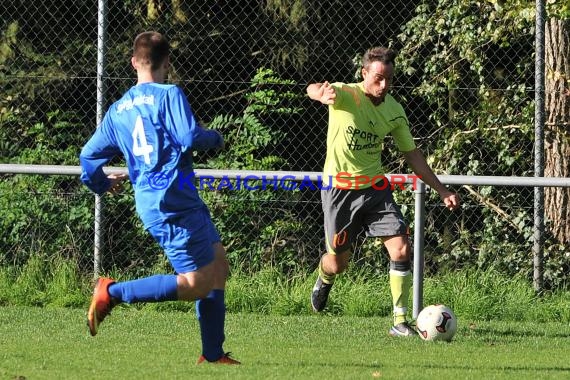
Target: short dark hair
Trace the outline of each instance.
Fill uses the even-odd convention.
[[[375,61],[379,61],[385,64],[391,64],[395,65],[395,61],[397,53],[393,50],[388,48],[382,47],[372,47],[365,52],[362,59],[362,67],[367,68],[371,63]]]
[[[159,68],[160,66],[169,55],[170,49],[169,43],[163,35],[154,31],[147,31],[136,36],[133,46],[133,55],[137,60],[139,62],[144,65],[149,65],[153,71]]]

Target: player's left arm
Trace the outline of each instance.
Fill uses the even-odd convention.
[[[210,130],[202,128],[198,123],[194,131],[194,136],[193,140],[192,149],[196,150],[219,149],[223,149],[224,145],[224,140],[220,132],[214,130]]]
[[[440,197],[448,209],[453,210],[458,209],[460,202],[459,195],[451,191],[441,183],[427,162],[424,155],[419,149],[416,148],[410,151],[403,152],[404,157],[409,166],[411,167],[415,174],[419,176],[421,180],[437,191]]]
[[[223,138],[219,132],[214,130],[209,130],[202,128],[195,118],[190,105],[186,97],[180,88],[176,87],[172,87],[168,92],[165,106],[167,109],[164,113],[166,127],[178,145],[184,147],[194,150],[218,149],[223,148],[224,144]]]

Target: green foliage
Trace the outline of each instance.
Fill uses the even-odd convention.
[[[300,198],[300,191],[286,191],[281,189],[281,185],[265,184],[261,181],[252,181],[249,186],[254,187],[259,186],[260,190],[235,189],[225,186],[220,190],[214,190],[221,186],[220,182],[212,183],[212,190],[204,190],[201,195],[212,212],[214,221],[219,230],[233,265],[246,270],[256,271],[267,265],[279,268],[284,271],[288,272],[304,265],[314,253],[312,244],[303,240],[301,236],[309,228],[316,228],[320,230],[319,226],[306,226],[295,211],[295,206]],[[251,91],[245,94],[247,104],[241,115],[218,115],[208,124],[208,128],[217,129],[224,135],[226,148],[207,160],[205,164],[197,164],[196,167],[207,167],[213,169],[222,169],[277,170],[286,167],[285,153],[278,150],[281,141],[287,137],[282,128],[275,128],[271,125],[283,125],[301,110],[294,103],[300,96],[289,89],[294,81],[281,79],[270,69],[259,69],[252,80]],[[230,187],[238,188],[235,181]]]
[[[245,97],[248,101],[248,105],[243,114],[257,113],[261,115],[284,114],[289,115],[298,114],[302,109],[286,103],[302,98],[299,94],[290,90],[291,85],[297,84],[292,80],[280,79],[273,70],[265,68],[259,68],[252,80],[250,87],[256,90],[246,94]]]
[[[128,61],[133,36],[141,30],[156,29],[168,35],[173,47],[171,80],[192,87],[191,95],[200,97],[194,86],[207,86],[209,98],[224,98],[223,102],[192,101],[199,115],[209,115],[209,126],[225,134],[227,147],[216,156],[196,155],[197,168],[281,170],[295,164],[315,171],[322,157],[314,152],[324,137],[324,129],[306,134],[315,116],[299,112],[300,97],[294,90],[297,83],[280,77],[312,78],[348,79],[344,68],[351,55],[381,41],[392,40],[400,52],[397,69],[419,86],[409,93],[399,92],[405,106],[418,102],[408,110],[419,130],[414,131],[437,173],[455,174],[532,175],[533,109],[532,102],[534,3],[528,0],[467,2],[455,0],[393,3],[397,11],[378,23],[375,0],[346,3],[338,13],[338,4],[323,2],[312,4],[296,0],[273,0],[259,4],[251,2],[230,10],[214,3],[199,8],[184,2],[163,3],[131,0],[109,4],[112,20],[123,20],[120,27],[109,27],[108,78],[114,78],[107,92],[107,101],[115,100],[132,82],[132,71]],[[79,149],[95,127],[94,71],[97,52],[94,28],[86,28],[96,12],[96,2],[80,0],[65,5],[50,0],[45,2],[6,2],[6,14],[14,16],[0,23],[0,81],[3,86],[0,101],[0,157],[3,162],[34,164],[76,164]],[[523,207],[533,196],[527,191],[516,192],[502,188],[465,188],[461,215],[446,213],[435,195],[429,195],[426,254],[430,273],[464,268],[490,268],[531,277],[530,249],[531,210]],[[313,264],[323,239],[317,205],[300,211],[301,191],[242,191],[226,190],[202,192],[224,239],[234,266],[254,271],[267,266],[289,273]],[[0,210],[5,219],[0,224],[0,264],[22,264],[39,251],[64,253],[65,257],[80,257],[79,266],[89,273],[92,249],[93,197],[76,180],[36,176],[2,176]],[[105,237],[104,270],[123,276],[148,274],[155,270],[169,270],[158,247],[141,228],[128,191],[123,195],[105,198]],[[547,241],[545,275],[548,285],[565,287],[568,270],[565,248]],[[357,265],[383,273],[388,261],[381,248],[368,241],[359,246],[355,255]],[[253,70],[257,70],[240,109],[229,115],[219,111],[233,108],[226,86],[211,86],[216,82],[239,88]],[[387,141],[383,161],[392,172],[407,171],[399,155]],[[547,17],[569,18],[568,1],[547,1]],[[268,28],[253,28],[238,39],[236,26],[270,25],[274,35],[259,34]],[[412,193],[396,195],[410,221]],[[302,131],[304,150],[291,150],[297,130]],[[314,19],[323,21],[321,29],[311,27]],[[279,68],[287,75],[257,66]],[[346,22],[346,14],[357,15],[353,22]],[[301,152],[300,164],[291,162]],[[397,40],[393,34],[404,25]]]
[[[564,290],[538,296],[525,277],[520,275],[505,276],[496,268],[486,270],[466,269],[440,274],[426,276],[424,280],[424,305],[442,303],[451,307],[461,319],[546,322],[553,321],[570,321],[570,314],[567,306],[570,300]],[[268,269],[253,274],[234,270],[228,283],[227,300],[230,312],[253,312],[267,314],[290,315],[311,313],[308,297],[315,279],[315,273],[307,275],[298,275],[285,277],[277,271]],[[390,318],[391,314],[391,299],[387,269],[382,274],[352,265],[347,272],[337,277],[324,315],[347,315],[365,317],[381,316]]]
[[[12,266],[3,267],[0,271],[0,288],[2,292],[0,299],[0,304],[36,306],[46,306],[81,307],[86,304],[86,294],[87,290],[86,283],[82,278],[76,259],[66,259],[62,257],[51,257],[40,252],[32,256],[22,265],[18,267]]]
[[[85,125],[93,124],[94,119],[88,111],[94,108],[82,109],[78,105],[75,91],[83,84],[84,79],[70,79],[69,75],[78,67],[85,67],[84,63],[93,59],[93,54],[81,53],[83,47],[90,46],[77,40],[68,40],[63,52],[51,53],[41,52],[38,46],[26,38],[19,21],[13,21],[7,25],[0,38],[0,80],[3,84],[3,95],[0,99],[0,158],[14,162],[24,162],[28,164],[70,164],[76,160],[71,161],[68,155],[58,156],[62,152],[70,152],[77,156]],[[31,155],[25,151],[39,152],[37,156]],[[86,48],[82,51],[93,53],[92,49]]]
[[[438,135],[437,139],[424,138],[419,146],[430,155],[428,161],[436,173],[470,175],[533,176],[534,116],[533,93],[529,90],[533,85],[534,64],[529,54],[534,50],[534,3],[529,1],[491,1],[474,3],[455,0],[439,0],[434,2],[424,2],[416,8],[416,14],[403,28],[399,38],[401,46],[398,67],[403,74],[417,79],[419,84],[410,95],[420,97],[431,107],[430,119],[423,121],[432,128],[420,132],[420,137]],[[460,216],[446,214],[436,209],[430,212],[426,225],[426,256],[430,258],[428,265],[429,271],[450,270],[463,267],[492,268],[513,275],[518,274],[531,278],[532,209],[523,207],[532,197],[531,188],[513,192],[512,188],[463,186],[466,191]],[[558,250],[558,257],[548,256],[556,261],[548,271],[548,286],[559,286],[566,276],[562,274],[565,258],[559,256],[562,251]],[[551,1],[548,12],[554,14],[565,7]],[[440,200],[434,195],[433,200],[436,204]]]
[[[252,78],[251,91],[245,94],[247,104],[242,114],[237,116],[224,114],[218,115],[208,124],[209,128],[216,129],[223,134],[226,145],[226,149],[218,153],[217,157],[208,160],[207,166],[211,168],[223,168],[265,170],[276,170],[284,166],[286,162],[280,157],[282,152],[275,152],[275,147],[285,137],[285,133],[279,128],[271,127],[281,118],[287,118],[300,112],[299,108],[291,104],[301,97],[289,89],[293,81],[281,79],[270,69],[258,69],[256,75]]]
[[[18,22],[12,22],[7,24],[6,28],[3,32],[0,38],[0,68],[5,69],[5,63],[14,57],[14,50],[13,45],[17,42]]]
[[[441,0],[432,5],[425,3],[417,8],[417,15],[404,26],[400,39],[402,44],[399,65],[404,73],[420,77],[420,83],[414,92],[434,107],[429,122],[442,133],[433,146],[427,147],[431,152],[431,163],[434,168],[451,174],[478,175],[489,173],[495,175],[528,175],[533,168],[523,164],[531,153],[532,141],[532,97],[527,88],[533,84],[526,82],[533,72],[533,61],[520,51],[532,51],[533,41],[533,18],[529,16],[531,5],[523,6],[512,2],[502,10],[497,11],[490,3],[470,3],[453,0]]]
[[[162,249],[144,228],[136,211],[133,199],[131,185],[126,183],[124,191],[116,195],[105,194],[101,199],[103,206],[104,214],[102,230],[103,236],[107,239],[103,242],[102,251],[102,272],[108,274],[112,277],[118,279],[148,276],[157,273],[167,273],[172,272],[171,266],[167,263]],[[92,243],[87,253],[92,256]]]
[[[74,238],[78,236],[90,236],[93,226],[93,211],[91,203],[91,198],[81,197],[74,199],[74,207],[68,208],[68,202],[73,197],[69,192],[70,182],[69,177],[57,176],[14,175],[3,179],[0,183],[0,191],[3,195],[0,199],[0,211],[4,216],[0,222],[0,228],[2,232],[0,243],[1,247],[0,265],[23,265],[32,257],[43,252],[58,252],[61,258],[79,258],[90,254],[92,242]]]
[[[563,0],[550,0],[546,2],[547,17],[554,17],[562,19],[570,19],[570,2]]]
[[[451,307],[457,315],[464,320],[551,322],[570,322],[569,294],[562,290],[537,295],[524,275],[507,276],[494,269],[483,270],[465,269],[449,273],[426,276],[423,285],[424,293],[423,304],[443,303]],[[20,267],[4,266],[0,269],[0,305],[87,307],[91,294],[91,276],[82,273],[75,259],[52,258],[44,254],[37,254]],[[250,313],[276,315],[313,315],[308,298],[317,273],[283,274],[279,268],[266,268],[253,273],[248,268],[244,271],[234,267],[228,281],[226,296],[227,309],[231,313]],[[393,310],[387,271],[381,274],[352,265],[347,272],[337,277],[324,316],[382,317],[389,319]],[[174,302],[122,305],[121,309],[133,308],[154,310],[191,312],[194,304],[180,301]],[[136,278],[138,274],[134,273],[130,276],[116,276],[121,281]]]

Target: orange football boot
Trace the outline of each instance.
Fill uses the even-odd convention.
[[[93,336],[97,335],[98,326],[112,310],[116,303],[109,294],[108,287],[116,281],[109,278],[99,278],[95,285],[91,303],[88,312],[88,319],[87,323],[91,334]]]
[[[215,364],[221,364],[238,365],[242,363],[230,357],[230,353],[229,352],[224,354],[221,358],[215,361],[210,362],[202,355],[198,358],[197,364],[200,364],[205,362]]]

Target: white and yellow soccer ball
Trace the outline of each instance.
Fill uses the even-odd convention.
[[[421,339],[429,341],[451,341],[455,334],[457,329],[457,318],[451,309],[444,305],[436,304],[434,305],[430,305],[421,310],[416,321],[416,327]]]

